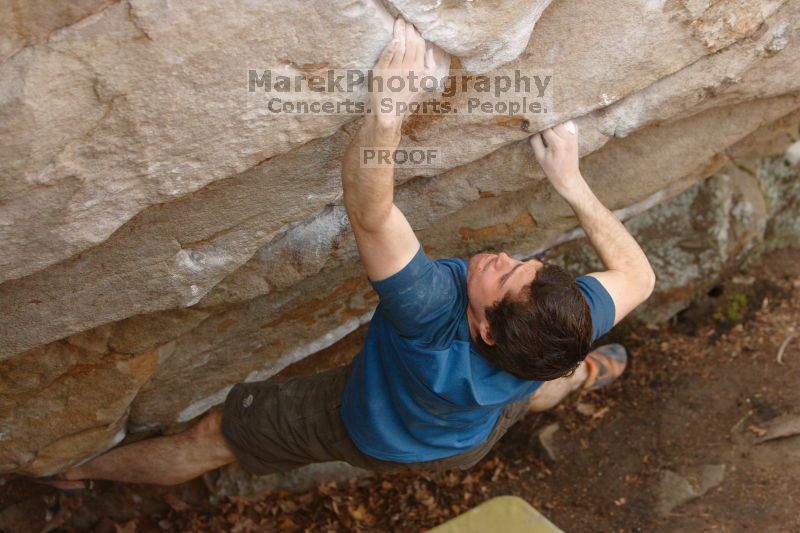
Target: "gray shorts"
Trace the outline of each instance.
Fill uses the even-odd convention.
[[[289,471],[309,464],[332,461],[344,461],[354,466],[380,472],[396,472],[406,470],[440,471],[450,469],[468,469],[480,461],[513,424],[524,416],[528,409],[528,397],[507,406],[485,442],[471,449],[453,456],[437,460],[413,463],[401,463],[380,460],[363,453],[355,445],[350,438],[340,416],[341,401],[350,369],[349,365],[312,375],[296,377],[277,384],[265,381],[236,384],[226,398],[222,420],[222,434],[244,470],[260,475]]]

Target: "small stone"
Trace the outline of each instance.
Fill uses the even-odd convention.
[[[700,495],[704,494],[710,490],[720,485],[724,480],[726,469],[726,465],[722,464],[716,464],[712,465],[705,465],[701,468],[700,477]]]
[[[670,513],[676,508],[691,500],[695,499],[705,494],[710,490],[720,485],[724,481],[726,466],[722,464],[710,464],[688,469],[686,477],[670,470],[663,470],[661,476],[658,509],[661,514],[665,515]],[[688,478],[694,479],[695,483],[690,482]]]
[[[785,154],[785,156],[789,162],[793,166],[800,164],[800,141],[798,141],[790,145]]]
[[[757,435],[759,437],[757,443],[761,443],[776,439],[800,435],[800,415],[796,414],[783,414],[767,422]]]
[[[732,279],[733,284],[746,285],[752,285],[756,280],[755,276],[743,275],[735,275]]]
[[[697,495],[689,481],[675,472],[668,470],[664,470],[661,475],[659,503],[659,512],[664,515],[669,514],[672,510],[686,502],[698,496]]]
[[[544,453],[546,459],[552,462],[556,462],[558,459],[558,451],[554,441],[554,435],[560,428],[560,424],[556,422],[557,423],[552,423],[539,430],[537,437],[537,441],[538,445]]]

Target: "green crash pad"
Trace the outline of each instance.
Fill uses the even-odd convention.
[[[564,533],[523,499],[515,496],[500,496],[491,499],[464,513],[430,530],[429,533],[485,533],[491,531],[496,531],[504,533]]]

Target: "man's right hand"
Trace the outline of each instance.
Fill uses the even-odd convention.
[[[538,133],[529,139],[536,158],[552,185],[561,196],[568,200],[576,193],[579,188],[585,186],[585,182],[579,170],[578,145],[578,136],[576,126],[571,120]]]
[[[370,94],[371,113],[376,117],[378,124],[382,126],[399,128],[411,103],[420,99],[424,92],[420,82],[421,78],[433,75],[435,68],[433,49],[421,36],[412,24],[407,23],[404,19],[399,18],[395,21],[393,38],[384,50],[373,68],[373,74],[375,90]],[[388,87],[388,79],[396,77],[402,80],[403,86],[397,90],[393,90]]]

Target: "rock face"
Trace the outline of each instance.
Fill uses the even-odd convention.
[[[510,2],[303,1],[119,2],[89,0],[55,8],[40,2],[14,3],[0,11],[0,324],[0,473],[40,474],[56,471],[110,448],[132,433],[171,431],[221,402],[232,383],[263,378],[336,342],[368,321],[376,301],[363,273],[340,198],[340,157],[359,118],[353,115],[269,114],[260,99],[248,97],[247,70],[275,68],[289,73],[370,66],[389,39],[394,14],[402,14],[442,49],[454,54],[453,66],[490,74],[497,71],[552,72],[552,107],[549,112],[501,116],[414,117],[407,122],[404,146],[438,146],[447,156],[447,168],[398,173],[396,200],[432,257],[463,256],[494,247],[522,257],[559,244],[550,254],[579,273],[596,261],[581,240],[566,243],[576,222],[542,177],[525,140],[531,133],[571,117],[581,128],[582,169],[602,200],[628,218],[656,267],[660,286],[641,316],[658,321],[682,308],[694,292],[759,248],[798,242],[797,149],[782,155],[797,138],[800,119],[800,0],[641,1],[517,0]]]

